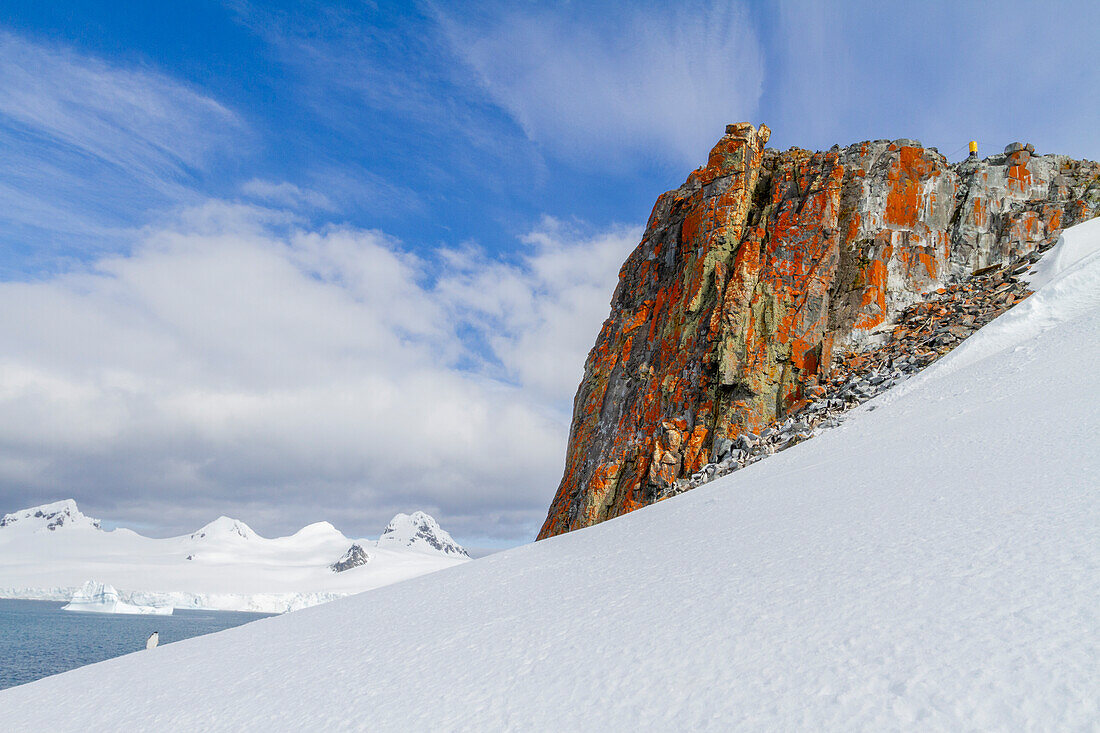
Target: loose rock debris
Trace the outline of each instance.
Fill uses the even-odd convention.
[[[718,460],[708,464],[688,478],[674,481],[658,499],[677,495],[734,472],[812,437],[824,430],[840,425],[848,411],[893,387],[936,361],[982,327],[1030,295],[1027,284],[1018,278],[1051,247],[1052,242],[1004,267],[996,266],[979,270],[966,280],[935,291],[927,299],[903,310],[883,343],[841,353],[835,357],[825,383],[807,388],[808,401],[783,419],[772,423],[759,434],[743,433],[735,439],[720,439],[715,452]]]

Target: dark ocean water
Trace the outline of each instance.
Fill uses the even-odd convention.
[[[158,631],[160,645],[233,627],[268,616],[267,614],[221,611],[176,610],[171,616],[149,616],[63,612],[64,602],[33,601],[0,599],[0,690],[82,666],[144,649],[146,640],[153,631]]]

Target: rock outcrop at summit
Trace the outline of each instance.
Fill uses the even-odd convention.
[[[716,459],[720,446],[798,409],[827,378],[835,347],[859,348],[889,334],[893,317],[928,293],[968,278],[974,271],[1009,262],[1051,243],[1062,229],[1100,214],[1100,165],[1059,155],[1037,155],[1032,146],[1014,142],[1002,154],[950,164],[940,153],[913,140],[871,141],[818,153],[795,148],[782,152],[765,148],[770,129],[745,123],[729,126],[703,166],[656,202],[641,243],[624,263],[608,317],[587,360],[575,401],[564,475],[539,536],[548,537],[621,515],[666,496],[673,485]]]
[[[334,572],[344,572],[367,564],[370,560],[369,554],[364,550],[360,544],[356,543],[351,546],[338,561],[328,567]]]

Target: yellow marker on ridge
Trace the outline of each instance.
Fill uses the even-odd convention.
[[[971,156],[977,156],[977,141],[970,141],[969,146],[969,152]]]

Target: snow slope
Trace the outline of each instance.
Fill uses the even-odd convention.
[[[269,539],[262,537],[241,521],[222,516],[190,535],[163,539],[148,538],[126,529],[99,530],[99,521],[84,516],[71,499],[6,515],[0,528],[0,597],[69,601],[85,582],[95,581],[117,588],[118,602],[130,606],[164,606],[278,613],[305,607],[455,565],[466,560],[466,555],[399,546],[395,543],[348,539],[327,521],[308,525],[291,536]],[[369,563],[337,574],[329,567],[346,553],[355,541],[369,550]]]
[[[342,730],[1084,730],[1100,726],[1100,395],[1100,310],[1088,285],[1100,263],[1088,259],[1063,265],[1060,289],[1042,310],[1040,329],[1030,319],[998,318],[966,345],[897,389],[857,409],[844,425],[707,486],[606,523],[333,603],[119,658],[0,692],[0,725],[11,729]]]

